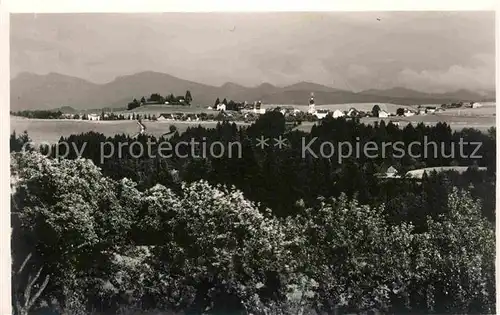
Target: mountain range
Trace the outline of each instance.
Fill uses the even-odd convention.
[[[246,101],[250,102],[261,100],[263,104],[307,104],[311,93],[314,93],[316,104],[367,103],[391,103],[404,105],[419,104],[437,104],[464,101],[495,101],[495,91],[490,91],[478,93],[467,90],[461,90],[439,94],[435,93],[427,93],[399,87],[383,90],[372,89],[360,92],[347,91],[309,82],[301,82],[284,87],[280,87],[267,83],[254,87],[246,87],[235,83],[229,82],[219,86],[208,85],[182,79],[163,73],[148,71],[124,76],[120,76],[108,83],[100,84],[93,83],[83,79],[55,73],[40,75],[25,72],[20,74],[11,80],[11,111],[35,109],[53,109],[67,106],[81,110],[107,107],[112,108],[123,108],[134,98],[149,97],[152,93],[181,95],[185,94],[186,90],[190,90],[193,98],[193,106],[207,106],[212,105],[217,97],[241,102]]]

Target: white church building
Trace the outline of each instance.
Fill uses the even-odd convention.
[[[313,116],[316,112],[315,104],[314,99],[313,93],[311,93],[311,97],[309,101],[309,105],[308,112],[309,114],[313,114]]]

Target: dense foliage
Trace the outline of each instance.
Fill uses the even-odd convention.
[[[135,97],[131,102],[127,104],[127,110],[131,110],[144,105],[157,104],[181,105],[190,105],[193,99],[190,90],[186,90],[185,96],[175,96],[171,93],[164,96],[160,95],[159,93],[155,93],[151,94],[149,98],[142,97],[139,102]]]
[[[349,197],[356,196],[360,203],[376,206],[385,203],[396,216],[421,214],[424,221],[426,215],[439,210],[439,201],[451,186],[470,189],[473,197],[479,197],[483,202],[483,213],[494,223],[495,161],[496,140],[494,129],[488,135],[469,128],[455,133],[445,124],[440,123],[435,126],[411,125],[401,129],[394,125],[382,122],[373,126],[362,124],[355,120],[327,119],[312,128],[310,133],[289,129],[283,115],[277,111],[264,114],[250,127],[240,127],[228,122],[219,123],[215,129],[209,129],[199,126],[169,137],[168,141],[173,147],[183,141],[189,142],[193,139],[198,142],[205,142],[208,149],[215,141],[224,143],[227,149],[230,142],[241,142],[241,158],[229,158],[228,153],[217,159],[208,154],[204,159],[192,155],[190,148],[182,147],[181,157],[174,155],[169,159],[158,156],[157,146],[167,139],[144,136],[132,140],[127,134],[109,137],[93,132],[61,138],[60,142],[69,144],[68,158],[75,158],[79,155],[75,149],[86,143],[82,156],[90,159],[102,169],[103,174],[114,179],[129,178],[137,182],[140,189],[150,188],[157,183],[168,185],[174,181],[170,173],[174,170],[178,172],[181,181],[189,182],[204,179],[213,184],[235,185],[249,199],[271,209],[276,216],[285,216],[296,213],[295,201],[302,199],[309,205],[315,204],[317,196],[339,197],[342,192]],[[380,147],[385,143],[401,141],[407,146],[414,142],[438,142],[436,153],[424,156],[425,151],[433,153],[432,145],[427,151],[423,146],[414,146],[411,151],[422,158],[413,158],[407,155],[396,157],[389,146],[384,157],[379,151],[376,158],[353,154],[339,161],[339,154],[335,150],[333,157],[317,158],[309,154],[302,158],[303,143],[308,143],[315,139],[310,149],[318,154],[322,142],[331,142],[336,147],[342,142],[358,143],[363,144],[373,140]],[[435,178],[424,178],[422,185],[412,180],[384,181],[377,178],[377,174],[385,171],[392,164],[402,175],[407,171],[424,167],[451,166],[455,165],[488,167],[487,172],[471,170],[460,176],[453,174],[442,174]],[[481,155],[480,159],[468,158],[475,150],[475,145],[464,146],[464,157],[460,156],[458,147],[454,147],[455,157],[450,159],[451,143],[459,144],[461,138],[466,142],[478,142],[482,144],[476,155]],[[148,139],[153,142],[151,157],[147,153],[137,159],[130,153],[131,144],[138,140],[146,149]],[[117,149],[111,158],[101,159],[101,143],[111,142],[116,149],[120,143],[125,143],[119,157]],[[256,146],[256,141],[261,135],[270,138],[269,146],[263,149]],[[287,146],[279,149],[272,138],[278,138],[281,134],[286,140]],[[61,145],[59,152],[64,155],[66,147]],[[11,139],[11,148],[16,147],[16,140]],[[440,147],[441,143],[445,144],[444,151]],[[52,148],[53,157],[56,150]]]
[[[16,116],[24,117],[28,118],[47,119],[57,119],[62,118],[63,114],[61,111],[41,110],[24,110],[22,111],[12,112],[9,114]]]
[[[377,311],[387,313],[492,313],[495,307],[494,233],[495,205],[494,131],[484,135],[471,129],[453,133],[446,125],[398,128],[392,125],[378,124],[372,127],[341,119],[325,121],[308,133],[290,130],[280,113],[265,114],[247,130],[228,123],[219,124],[216,129],[192,128],[181,134],[176,133],[168,140],[174,144],[192,138],[226,142],[241,141],[243,158],[153,157],[134,158],[130,152],[102,161],[99,153],[100,143],[133,141],[124,134],[109,138],[97,133],[74,135],[60,140],[78,144],[88,142],[81,158],[72,148],[65,159],[44,156],[31,145],[27,134],[11,135],[11,163],[13,234],[13,270],[17,271],[31,252],[30,264],[24,268],[25,277],[16,274],[13,290],[14,297],[23,297],[25,280],[40,272],[40,279],[51,278],[32,308],[49,307],[65,314],[128,314],[137,310],[197,314],[291,314]],[[348,158],[340,164],[336,158],[301,158],[300,138],[345,141],[359,138],[363,141],[416,141],[424,136],[449,142],[462,138],[483,143],[481,160],[435,157],[418,159],[374,158]],[[457,165],[472,165],[468,172],[431,174],[420,179],[380,179],[376,174],[391,165],[403,171],[428,166]],[[252,140],[260,136],[276,137],[284,134],[290,145],[280,150],[275,147],[257,148]],[[488,167],[488,171],[475,171],[476,165]],[[147,142],[146,135],[137,140]]]

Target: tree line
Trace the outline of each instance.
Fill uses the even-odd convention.
[[[189,106],[193,99],[190,91],[188,89],[184,96],[176,96],[171,93],[163,96],[158,93],[154,93],[150,95],[150,97],[146,99],[143,95],[139,102],[135,97],[127,106],[128,110],[130,110],[144,105],[157,104],[181,105]]]
[[[21,110],[23,111],[10,112],[10,115],[29,118],[34,119],[58,119],[63,118],[63,114],[61,111],[41,110]]]
[[[253,105],[249,105],[244,102],[237,102],[233,100],[229,100],[229,102],[225,97],[221,102],[218,96],[214,103],[213,109],[216,110],[219,105],[224,105],[226,109],[226,110],[235,111],[240,111],[241,109],[248,108],[253,108]]]

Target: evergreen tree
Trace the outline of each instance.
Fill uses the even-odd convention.
[[[190,105],[193,99],[192,100],[191,92],[188,90],[187,89],[185,96],[185,98],[184,98],[187,105]]]

